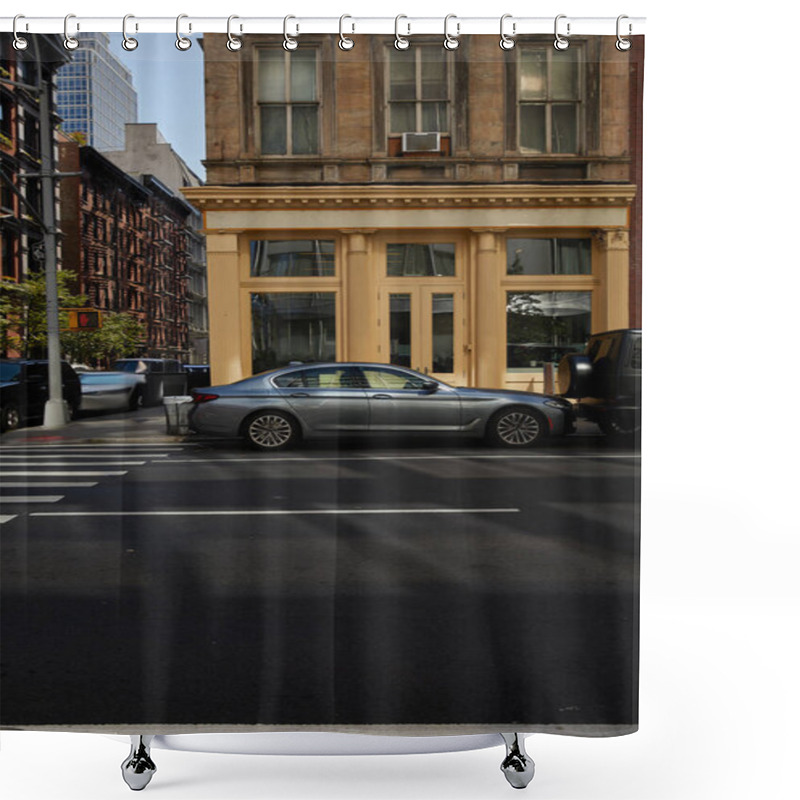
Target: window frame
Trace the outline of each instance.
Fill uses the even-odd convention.
[[[411,100],[391,100],[392,78],[392,56],[395,51],[393,45],[386,45],[385,72],[385,124],[387,137],[397,137],[405,133],[415,133],[438,132],[443,137],[454,138],[455,116],[455,59],[454,52],[443,48],[440,41],[428,40],[417,42],[417,37],[411,49],[414,53],[415,73],[415,98]],[[445,82],[447,89],[447,97],[443,100],[423,100],[421,96],[422,80],[422,51],[433,48],[444,51],[446,70]],[[430,131],[422,126],[423,104],[433,102],[444,102],[446,106],[446,131]],[[411,131],[395,131],[392,126],[392,104],[408,105],[415,104],[415,129]]]
[[[585,155],[588,137],[586,128],[587,112],[587,49],[584,43],[571,41],[568,51],[575,58],[577,74],[577,99],[573,101],[552,99],[550,95],[551,89],[551,64],[553,59],[563,55],[563,51],[556,51],[550,43],[537,42],[525,42],[525,47],[515,48],[516,136],[517,151],[523,154],[553,157],[564,157]],[[523,53],[528,54],[533,51],[544,53],[546,58],[546,75],[547,81],[546,98],[542,100],[527,100],[522,98],[522,63]],[[574,152],[558,152],[553,149],[553,109],[555,105],[575,105],[576,127],[576,146]],[[539,150],[524,146],[522,142],[522,110],[524,106],[544,106],[545,120],[545,151]]]
[[[323,154],[323,100],[324,94],[322,85],[323,77],[321,65],[322,46],[312,42],[305,49],[314,53],[316,96],[315,101],[305,101],[293,103],[291,99],[291,64],[292,52],[284,50],[280,45],[263,44],[255,47],[256,56],[253,60],[253,98],[255,122],[254,127],[254,149],[258,157],[266,159],[299,158],[316,158]],[[262,54],[267,51],[279,52],[284,57],[284,102],[264,102],[259,99],[260,89],[259,76]],[[292,147],[292,115],[291,110],[293,105],[316,106],[317,145],[316,152],[295,154]],[[264,107],[284,108],[286,117],[285,142],[285,153],[265,153],[262,149],[262,111]]]

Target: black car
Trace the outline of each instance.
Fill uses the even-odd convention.
[[[45,405],[49,397],[48,361],[29,359],[0,359],[0,430],[5,431],[14,429],[26,422],[40,420],[44,417]],[[81,386],[78,376],[68,363],[62,361],[61,366],[63,398],[66,402],[72,416],[76,416],[81,404]]]

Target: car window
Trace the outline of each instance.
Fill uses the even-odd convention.
[[[627,366],[633,369],[641,369],[642,365],[642,347],[641,338],[635,338],[631,343],[628,362]]]
[[[609,356],[614,342],[614,337],[601,337],[593,340],[590,344],[588,354],[593,363],[603,357]]]
[[[376,368],[364,368],[363,373],[370,388],[375,389],[385,389],[394,390],[413,389],[417,390],[422,389],[425,381],[421,378],[408,373],[393,370]]]
[[[137,360],[127,360],[123,361],[116,361],[113,367],[114,371],[124,371],[124,372],[140,374],[147,372],[147,366],[143,361]]]
[[[358,371],[352,368],[340,367],[329,367],[327,368],[315,368],[300,370],[284,375],[277,376],[273,381],[275,385],[285,388],[299,387],[308,388],[366,388],[366,384]]]
[[[21,366],[17,364],[2,363],[4,364],[0,364],[0,381],[3,382],[20,381]]]

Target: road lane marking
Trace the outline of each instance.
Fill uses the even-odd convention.
[[[45,454],[35,453],[4,453],[2,457],[16,459],[38,459],[59,458],[82,459],[94,458],[115,459],[131,457],[140,458],[169,458],[169,453],[142,453],[138,452],[129,454],[83,453],[51,453]]]
[[[5,468],[29,467],[33,468],[46,467],[66,467],[73,466],[72,462],[66,461],[53,461],[51,462],[34,462],[29,464],[24,462],[17,462],[10,464],[0,465],[0,475],[5,474]],[[73,465],[79,467],[93,467],[140,466],[149,463],[144,461],[125,461],[121,462],[117,461],[113,462],[101,461],[96,462],[84,462]]]
[[[55,503],[65,498],[63,495],[31,495],[9,496],[0,495],[0,501],[4,504],[47,503]]]
[[[36,476],[51,477],[64,477],[79,476],[84,477],[107,476],[119,476],[127,474],[128,470],[118,471],[85,471],[79,470],[61,471],[18,470],[14,471],[1,471],[0,477],[8,476],[11,477]]]
[[[56,481],[52,482],[48,481],[42,482],[33,481],[15,482],[10,482],[2,481],[2,488],[57,488],[94,487],[98,485],[98,482],[84,481]]]
[[[556,459],[594,459],[598,458],[621,459],[641,458],[641,454],[581,454],[572,453],[552,455],[525,455],[521,454],[507,455],[491,455],[473,454],[430,456],[400,456],[334,457],[296,457],[282,458],[277,456],[273,457],[229,458],[211,458],[173,459],[163,462],[159,462],[158,465],[167,465],[180,463],[241,462],[251,462],[281,464],[289,462],[305,462],[310,463],[332,461],[390,461],[413,460],[459,460],[496,459],[509,460],[532,459],[541,460]]]
[[[3,524],[12,520],[16,518],[17,515],[0,515],[0,524]]]
[[[437,514],[491,514],[520,513],[520,508],[429,508],[427,509],[291,509],[227,510],[181,510],[159,511],[112,511],[90,512],[38,512],[30,515],[39,517],[54,516],[89,517],[111,517],[206,516],[288,516],[329,515],[378,515]]]
[[[122,449],[134,448],[159,449],[180,449],[191,448],[201,446],[197,443],[179,444],[146,442],[108,443],[97,442],[93,444],[39,444],[1,445],[0,452],[16,450],[53,450]]]

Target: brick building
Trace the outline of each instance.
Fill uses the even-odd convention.
[[[303,35],[298,49],[287,53],[280,37],[248,35],[241,50],[229,53],[224,35],[205,36],[207,185],[183,191],[204,213],[208,258],[212,381],[222,383],[292,360],[365,360],[404,364],[457,384],[542,389],[548,364],[583,346],[590,332],[640,323],[641,38],[628,53],[616,50],[614,37],[571,38],[567,51],[555,51],[551,37],[518,37],[514,50],[501,51],[494,36],[464,36],[457,50],[444,50],[440,37],[412,36],[410,49],[398,52],[391,37],[359,37],[353,50],[341,52],[332,36]]]
[[[143,175],[140,182],[127,174],[93,148],[71,141],[59,143],[59,166],[62,172],[81,172],[81,177],[64,178],[61,183],[63,247],[62,266],[79,274],[78,291],[87,295],[90,305],[106,312],[129,312],[146,326],[146,339],[140,355],[186,359],[188,355],[187,270],[187,244],[186,221],[193,211],[188,203],[153,176]]]

